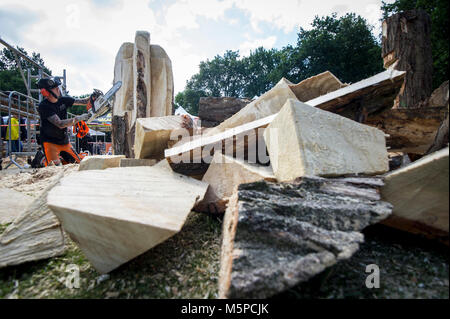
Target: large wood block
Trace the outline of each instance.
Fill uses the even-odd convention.
[[[385,185],[381,190],[382,199],[394,204],[392,218],[385,220],[385,224],[411,232],[444,239],[448,242],[449,222],[449,147],[433,153],[418,160],[409,165],[389,173],[385,177]]]
[[[278,181],[291,181],[298,177],[305,176],[335,176],[351,174],[380,174],[386,172],[389,168],[385,137],[383,132],[375,128],[361,124],[343,117],[308,105],[297,100],[289,99],[283,108],[264,131],[264,136],[273,169]]]
[[[229,199],[238,185],[245,183],[249,183],[261,180],[276,181],[271,166],[264,166],[250,163],[242,159],[238,159],[224,155],[220,152],[216,152],[208,169],[202,180],[210,185],[203,201],[196,206],[195,210],[198,211],[213,213],[224,213]]]
[[[151,159],[160,159],[164,158],[164,150],[168,148],[168,143],[171,137],[171,132],[174,130],[179,130],[183,129],[183,117],[179,116],[167,116],[163,117],[141,118],[136,120],[136,133],[134,150],[135,154],[135,158],[142,159],[146,158]]]
[[[47,196],[49,192],[59,181],[64,175],[64,171],[57,175],[37,198],[29,204],[6,230],[0,235],[0,268],[8,266],[17,265],[26,262],[49,258],[63,254],[65,250],[65,242],[64,235],[58,220],[51,210],[47,207]]]
[[[100,170],[115,167],[119,167],[121,159],[126,157],[123,155],[95,155],[91,156],[87,156],[80,162],[79,171],[86,170]]]
[[[101,273],[107,273],[162,242],[180,231],[189,213],[196,202],[202,199],[207,189],[207,184],[157,167],[128,167],[102,170],[80,171],[67,176],[48,194],[48,205],[60,220],[64,229],[77,244],[94,267]],[[85,186],[86,180],[95,185],[95,190]]]
[[[159,117],[172,115],[174,88],[172,66],[171,61],[164,49],[158,45],[154,45],[150,45],[151,63],[151,93],[150,116],[155,117]]]
[[[241,184],[231,198],[224,217],[221,256],[221,266],[219,274],[219,298],[267,298],[299,283],[306,281],[339,261],[350,258],[357,250],[364,239],[360,230],[385,218],[391,213],[392,206],[380,200],[378,189],[383,184],[380,178],[347,178],[327,179],[315,177],[305,177],[292,183],[272,183],[263,181],[247,184]]]

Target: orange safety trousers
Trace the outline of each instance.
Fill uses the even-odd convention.
[[[65,152],[70,155],[74,159],[76,163],[80,163],[80,159],[78,155],[73,149],[71,144],[69,143],[64,145],[60,145],[47,142],[43,142],[44,153],[47,161],[47,165],[51,163],[52,161],[56,164],[59,164],[60,160],[60,156],[61,152]]]

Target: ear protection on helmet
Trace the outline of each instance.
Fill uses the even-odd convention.
[[[50,92],[45,89],[41,89],[40,92],[42,95],[43,96],[46,98],[50,96]]]

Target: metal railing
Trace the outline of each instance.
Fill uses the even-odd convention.
[[[38,148],[37,137],[38,132],[36,128],[40,123],[40,118],[37,106],[43,99],[39,89],[31,89],[31,83],[32,79],[37,80],[41,78],[52,77],[45,72],[44,66],[40,65],[5,41],[0,38],[0,43],[9,49],[13,54],[28,94],[24,94],[16,91],[6,91],[7,94],[0,92],[0,116],[2,111],[8,112],[8,117],[9,121],[8,128],[9,133],[7,137],[8,143],[6,155],[10,157],[10,162],[6,168],[13,164],[22,169],[24,168],[16,162],[17,156],[35,156]],[[12,152],[12,119],[12,114],[18,116],[19,134],[19,152]],[[26,118],[27,134],[25,146],[23,149],[21,146],[21,132],[20,128],[21,122],[21,118]],[[38,71],[38,75],[32,75],[31,68],[26,69],[27,74],[26,78],[19,59],[23,59],[35,66]],[[63,76],[53,76],[62,81],[62,93],[66,95],[66,70],[63,70]],[[39,98],[37,99],[32,96],[33,93],[38,93]],[[74,115],[68,112],[68,117],[73,117]],[[0,131],[0,143],[2,143],[1,129]],[[0,152],[2,152],[3,147],[0,147]],[[1,159],[3,154],[0,154]]]

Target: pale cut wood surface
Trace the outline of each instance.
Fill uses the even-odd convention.
[[[264,137],[271,160],[271,164],[278,181],[291,181],[298,177],[305,176],[334,176],[356,174],[376,175],[387,172],[389,168],[385,137],[381,130],[361,124],[330,112],[324,111],[293,99],[289,99],[282,109],[264,131]]]
[[[7,228],[0,237],[0,268],[7,266],[16,265],[26,262],[49,258],[63,254],[65,250],[65,244],[64,235],[60,223],[47,204],[47,194],[58,182],[64,175],[64,172],[60,172],[52,181],[48,186]]]
[[[48,205],[59,218],[65,230],[78,245],[94,267],[100,272],[105,273],[114,269],[158,244],[180,231],[189,213],[196,202],[202,199],[207,189],[207,184],[157,167],[127,167],[102,170],[80,171],[69,175],[60,182],[50,193],[48,197]],[[86,180],[96,187],[94,192],[91,188],[84,187]],[[74,194],[73,189],[79,190]]]
[[[393,216],[415,222],[417,226],[406,225],[406,227],[420,232],[421,224],[428,226],[428,229],[433,228],[445,232],[448,237],[449,225],[449,147],[426,156],[408,165],[385,175],[385,185],[381,190],[382,199],[394,204]],[[388,219],[384,223],[401,228],[401,224],[391,223]]]
[[[5,224],[13,222],[16,217],[33,201],[32,197],[12,189],[6,188],[0,188],[0,224]]]

